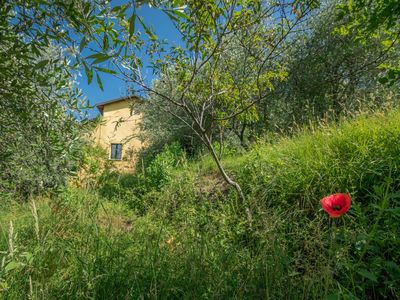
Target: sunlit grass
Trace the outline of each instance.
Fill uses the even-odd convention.
[[[223,161],[230,173],[241,183],[254,214],[253,228],[249,231],[242,207],[235,193],[222,182],[210,157],[184,165],[173,171],[169,181],[161,188],[137,195],[134,185],[128,194],[129,184],[138,182],[126,180],[114,196],[106,199],[91,191],[70,188],[56,197],[35,199],[36,217],[31,202],[25,203],[6,197],[2,198],[0,218],[1,233],[0,240],[0,299],[68,299],[209,298],[322,299],[326,297],[338,298],[381,298],[383,294],[394,299],[399,296],[399,282],[400,242],[398,236],[399,221],[400,159],[400,112],[393,112],[386,115],[364,117],[319,129],[307,129],[290,138],[282,138],[272,144],[261,143],[245,154],[225,157]],[[354,200],[350,212],[334,222],[320,209],[319,198],[334,192],[349,192]]]

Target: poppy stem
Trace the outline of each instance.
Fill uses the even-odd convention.
[[[335,261],[336,248],[334,243],[336,226],[335,219],[331,218],[329,219],[330,235],[330,239],[329,256],[329,260],[330,262]]]

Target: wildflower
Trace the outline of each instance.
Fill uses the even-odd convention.
[[[342,193],[338,193],[327,196],[320,200],[323,210],[324,210],[331,216],[329,217],[335,218],[340,217],[340,216],[348,211],[351,205],[351,200],[350,195]]]

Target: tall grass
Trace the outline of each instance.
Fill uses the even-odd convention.
[[[0,205],[0,249],[1,253],[0,284],[0,299],[102,299],[175,298],[206,299],[210,298],[321,299],[365,299],[400,298],[400,242],[398,237],[400,186],[400,113],[396,112],[387,115],[364,117],[320,130],[310,130],[290,139],[283,139],[273,144],[262,145],[240,157],[235,156],[225,159],[226,164],[243,186],[254,212],[254,228],[250,232],[242,208],[234,193],[220,181],[212,165],[197,163],[182,167],[168,174],[169,179],[160,190],[153,189],[135,197],[135,202],[125,202],[128,193],[117,193],[108,200],[94,192],[70,188],[55,199],[35,199],[28,203],[22,204],[5,196]],[[336,221],[331,219],[320,209],[319,198],[334,192],[349,192],[354,200],[350,212]]]

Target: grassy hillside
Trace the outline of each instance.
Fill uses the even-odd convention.
[[[147,178],[125,178],[104,180],[99,192],[70,189],[53,199],[35,199],[28,203],[21,203],[3,194],[0,203],[0,253],[1,257],[0,280],[0,298],[9,299],[34,298],[53,299],[224,298],[309,299],[394,299],[400,297],[400,207],[400,111],[367,117],[316,130],[306,130],[296,136],[257,146],[246,154],[226,157],[224,163],[242,186],[254,215],[253,229],[249,229],[241,206],[235,194],[222,182],[209,158],[174,169],[163,167],[162,188],[141,188],[142,181],[150,180],[153,173]],[[319,201],[322,197],[335,192],[346,192],[352,196],[353,204],[348,214],[334,220],[321,210]]]

